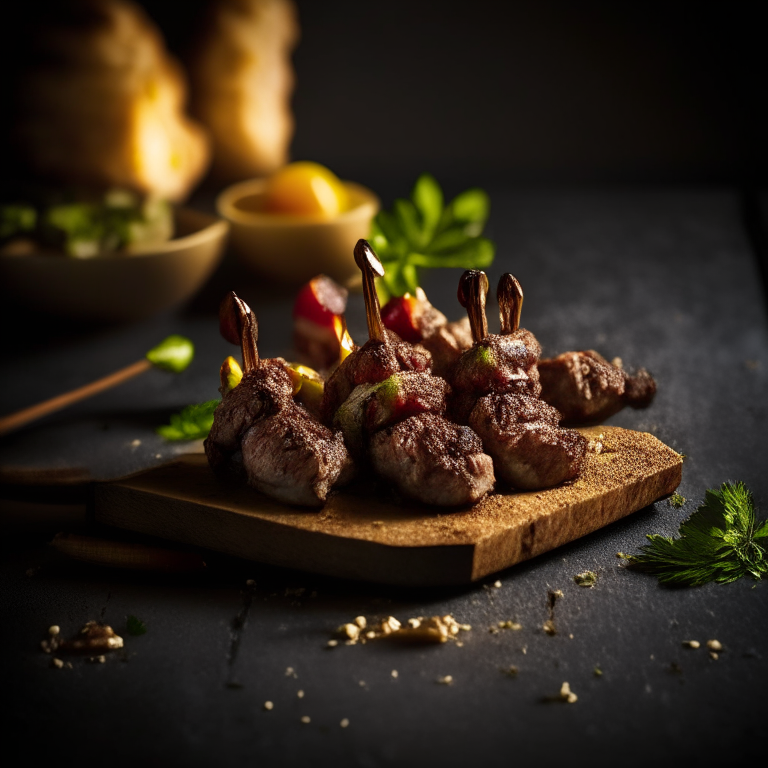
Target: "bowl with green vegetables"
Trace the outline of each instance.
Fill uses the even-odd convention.
[[[222,257],[229,229],[228,223],[221,219],[189,208],[174,208],[165,201],[139,198],[131,192],[111,192],[97,200],[57,202],[49,205],[11,204],[0,207],[0,290],[16,301],[52,314],[87,321],[123,322],[143,319],[178,305],[191,298],[210,276]]]

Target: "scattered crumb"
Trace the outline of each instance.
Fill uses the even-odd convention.
[[[304,698],[304,691],[300,689],[300,690],[297,691],[297,697],[301,699],[302,698]]]
[[[571,690],[568,682],[563,682],[560,691],[560,699],[570,704],[575,703],[578,699],[577,695],[573,692]]]
[[[54,637],[60,634],[60,627],[57,625],[51,625],[48,630],[48,634],[53,637]]]
[[[272,701],[265,701],[263,705],[263,709],[267,711],[271,711],[274,707],[274,705]]]
[[[161,459],[162,457],[162,455],[158,453],[159,454],[155,454],[154,457],[156,459]]]
[[[498,580],[494,582],[493,587],[497,589],[501,588],[502,586],[502,582],[499,580]]]
[[[686,500],[683,496],[676,492],[670,496],[668,500],[668,504],[674,508],[679,509],[683,507],[686,502]]]
[[[399,675],[398,671],[396,670],[392,670],[391,672],[391,676],[392,678],[397,679]]]
[[[251,587],[257,586],[256,585],[256,583],[254,579],[250,579],[246,580],[246,586]]]
[[[48,629],[49,639],[42,641],[41,647],[44,652],[51,653],[57,650],[67,653],[79,653],[100,655],[99,652],[115,650],[123,647],[123,639],[113,631],[110,626],[100,624],[94,621],[88,621],[74,638],[69,640],[60,639],[60,628],[55,624]]]
[[[707,641],[706,645],[709,650],[715,652],[719,652],[723,650],[723,646],[717,639],[712,639]]]
[[[585,571],[574,576],[574,581],[579,587],[592,588],[596,583],[599,575],[593,571]]]
[[[716,660],[719,658],[719,654],[718,653],[714,651],[710,651],[709,654],[709,655],[712,660]]]
[[[570,637],[568,638],[572,640],[574,639],[574,635],[573,633],[569,633],[568,637]]]
[[[106,656],[104,655],[99,655],[97,656],[89,657],[88,661],[91,663],[105,663],[106,661]]]
[[[301,722],[304,724],[308,724],[311,722],[311,718],[308,716],[306,715],[301,717]]]
[[[285,672],[285,676],[291,676],[297,679],[297,675],[294,669],[295,668],[288,666],[290,667],[287,667]]]
[[[437,678],[436,683],[444,685],[453,685],[453,678],[450,674]]]
[[[696,640],[687,640],[682,642],[682,646],[692,649],[698,649],[702,643]]]
[[[429,617],[421,617],[409,618],[404,626],[397,618],[390,616],[379,622],[371,622],[363,616],[356,617],[354,621],[346,624],[338,628],[337,632],[347,645],[351,645],[381,638],[390,638],[402,641],[419,642],[431,642],[442,643],[450,639],[455,640],[460,631],[471,631],[471,625],[458,623],[451,615]],[[368,630],[363,632],[363,627]]]
[[[512,665],[508,667],[501,668],[501,672],[511,677],[516,677],[519,671],[517,666]]]
[[[596,677],[600,677],[603,675],[603,671],[599,665],[595,665],[594,669],[593,670],[593,675]]]
[[[60,669],[64,667],[64,663],[61,659],[54,657],[51,661],[52,666],[58,669]]]
[[[340,727],[343,728],[347,728],[350,722],[348,718],[343,718],[340,722]]]
[[[554,623],[551,619],[547,619],[542,626],[542,630],[549,636],[553,636],[558,633]]]
[[[140,446],[141,444],[141,440],[139,439],[134,439],[130,444],[131,448],[136,448]]]
[[[507,629],[515,631],[518,631],[522,629],[522,624],[519,623],[512,620],[507,620],[505,621],[501,621],[497,624],[499,629]]]
[[[330,639],[327,643],[327,647],[330,648],[334,648],[338,646],[338,640],[334,639]]]
[[[359,686],[361,687],[365,687],[366,683],[364,680],[360,680],[359,682]]]
[[[527,654],[527,646],[522,646],[521,649],[522,654],[525,655]]]

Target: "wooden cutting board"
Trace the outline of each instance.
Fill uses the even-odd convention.
[[[580,477],[575,482],[544,491],[493,494],[476,505],[452,510],[424,506],[374,495],[372,489],[360,486],[335,494],[320,511],[288,507],[244,486],[226,485],[212,474],[203,455],[190,455],[168,465],[96,487],[94,514],[98,522],[263,562],[336,576],[392,584],[419,586],[469,583],[579,538],[671,494],[679,485],[682,473],[682,456],[649,434],[612,427],[595,427],[578,430],[590,439],[602,443],[602,452],[588,451]]]

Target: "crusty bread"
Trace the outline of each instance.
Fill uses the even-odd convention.
[[[97,0],[76,4],[62,4],[53,19],[43,20],[32,43],[38,55],[22,75],[19,109],[14,133],[16,142],[31,173],[66,186],[76,185],[92,188],[124,187],[174,200],[184,199],[205,171],[209,161],[208,141],[203,129],[185,114],[186,84],[182,70],[166,50],[159,31],[138,6],[126,0]]]
[[[299,28],[293,0],[220,0],[211,7],[189,62],[192,98],[191,111],[208,129],[213,141],[213,171],[221,181],[231,181],[270,174],[286,163],[294,126],[289,100],[293,89],[294,75],[289,56],[299,37]]]

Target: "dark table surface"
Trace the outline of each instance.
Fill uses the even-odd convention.
[[[764,755],[764,689],[768,676],[768,599],[765,585],[749,581],[687,589],[661,589],[654,578],[625,569],[616,552],[636,552],[649,532],[672,535],[713,486],[741,479],[752,489],[758,507],[768,511],[768,477],[763,437],[768,417],[768,331],[760,269],[738,194],[727,189],[532,191],[496,189],[489,231],[499,247],[490,282],[505,270],[515,272],[526,291],[522,324],[537,334],[546,355],[587,347],[653,371],[659,392],[649,410],[621,412],[608,423],[650,432],[686,456],[680,493],[688,500],[680,510],[663,500],[588,537],[466,588],[410,590],[336,580],[206,553],[207,572],[193,577],[143,574],[73,564],[54,557],[46,543],[57,530],[84,530],[83,487],[3,487],[1,587],[4,627],[0,673],[9,707],[2,721],[5,751],[72,764],[99,758],[115,765],[299,765],[508,765],[514,762],[573,765],[646,765],[655,760],[707,763]],[[51,322],[22,340],[16,330],[24,310],[5,308],[1,373],[3,410],[18,409],[128,364],[172,331],[189,335],[198,347],[194,365],[177,377],[154,371],[0,440],[0,468],[74,469],[103,480],[166,461],[185,447],[162,442],[153,428],[188,403],[217,397],[218,364],[232,350],[218,335],[214,309],[225,290],[236,288],[260,316],[262,355],[288,353],[292,291],[272,287],[243,272],[230,256],[189,307],[134,326],[96,329]],[[357,616],[406,618],[449,613],[472,626],[461,646],[405,647],[382,642],[326,648],[335,628]],[[53,623],[69,636],[90,619],[106,621],[125,637],[125,649],[98,665],[74,658],[72,668],[54,669],[39,645]],[[428,274],[423,285],[435,305],[457,318],[456,271]],[[353,295],[348,315],[353,336],[365,333],[362,300]],[[549,590],[558,590],[554,637],[544,633]],[[564,680],[579,697],[572,705],[551,702]],[[587,569],[599,573],[594,589],[578,587],[572,577]],[[124,632],[129,614],[146,622],[147,634],[134,637]],[[523,628],[490,633],[489,628],[511,618]],[[704,644],[719,639],[725,650],[713,661]],[[702,642],[698,651],[682,646],[688,639]]]

